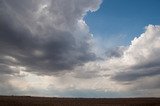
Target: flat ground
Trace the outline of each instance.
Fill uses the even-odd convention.
[[[0,96],[0,106],[160,106],[160,98],[117,98],[113,99],[99,98],[59,98],[43,97],[39,97],[21,96]]]

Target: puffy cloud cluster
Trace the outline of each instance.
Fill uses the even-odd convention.
[[[130,46],[125,50],[123,51],[123,55],[120,56],[122,57],[114,57],[109,59],[104,63],[103,67],[109,68],[108,69],[109,72],[106,72],[106,70],[102,72],[104,75],[109,73],[110,75],[110,79],[120,84],[125,88],[126,88],[130,91],[136,91],[138,96],[159,96],[158,92],[160,91],[160,87],[159,83],[160,79],[160,60],[159,52],[160,54],[160,44],[159,46],[160,38],[160,26],[156,25],[149,25],[146,27],[146,31],[137,38],[137,37],[132,41]]]
[[[156,26],[150,25],[146,27],[146,29],[145,33],[141,34],[140,37],[134,39],[128,49],[124,51],[123,56],[118,61],[126,67],[123,72],[123,69],[122,72],[120,70],[119,74],[115,75],[115,77],[114,78],[120,81],[129,81],[138,79],[142,77],[151,76],[155,76],[160,74],[160,55],[159,57],[160,51],[160,44],[159,46],[160,38],[160,26]],[[115,59],[111,60],[114,61],[114,60]],[[115,61],[117,61],[116,58]]]

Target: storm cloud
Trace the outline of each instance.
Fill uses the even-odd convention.
[[[82,65],[88,61],[92,61],[96,59],[96,55],[91,50],[91,39],[92,41],[91,35],[87,29],[83,29],[83,27],[87,27],[83,20],[83,16],[85,15],[87,11],[95,11],[98,7],[100,1],[95,0],[87,1],[72,1],[67,2],[63,0],[49,0],[43,1],[45,0],[35,1],[17,0],[13,1],[9,0],[1,0],[0,7],[1,14],[0,17],[0,33],[1,37],[0,41],[1,47],[0,45],[1,68],[3,70],[7,70],[9,66],[18,66],[25,67],[27,71],[36,72],[39,74],[43,73],[44,74],[48,74],[54,72],[65,70],[70,70],[78,65]],[[4,57],[10,57],[7,59]],[[11,61],[14,59],[16,61]]]

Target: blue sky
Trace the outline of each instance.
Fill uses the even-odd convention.
[[[94,36],[100,36],[103,38],[109,38],[121,35],[123,37],[122,38],[118,40],[122,40],[121,42],[117,44],[117,46],[122,45],[128,45],[132,39],[136,36],[139,36],[143,31],[144,33],[144,27],[150,24],[151,24],[155,25],[160,24],[160,0],[103,0],[103,2],[101,5],[99,10],[95,12],[91,13],[89,12],[85,18],[85,20],[88,25],[90,29],[90,32],[94,34]]]

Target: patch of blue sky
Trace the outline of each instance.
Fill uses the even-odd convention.
[[[160,0],[103,0],[103,2],[99,10],[93,13],[88,13],[85,18],[84,18],[90,29],[91,33],[93,33],[95,37],[100,37],[105,40],[108,41],[115,39],[115,40],[119,40],[119,41],[112,45],[116,46],[125,45],[129,45],[132,39],[137,36],[144,32],[145,25],[146,26],[150,24],[157,25],[159,25],[160,23]]]

